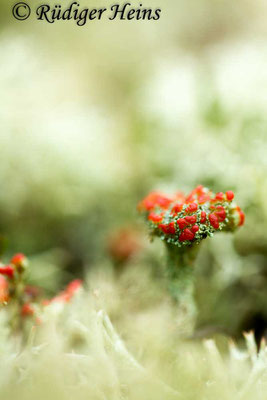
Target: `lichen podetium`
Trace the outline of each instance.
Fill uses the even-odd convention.
[[[194,264],[199,247],[200,242],[204,239],[218,231],[233,231],[240,226],[244,224],[245,216],[242,210],[233,202],[234,194],[232,191],[214,193],[209,189],[199,185],[187,196],[180,192],[170,195],[159,192],[152,192],[145,197],[138,205],[138,210],[144,214],[149,227],[150,234],[152,238],[156,236],[160,238],[166,245],[167,253],[167,263],[166,274],[169,292],[174,300],[179,306],[180,313],[185,315],[186,333],[192,332],[196,317],[196,308],[194,300]]]

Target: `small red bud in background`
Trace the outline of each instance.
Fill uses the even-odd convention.
[[[140,239],[140,234],[132,228],[131,227],[127,228],[120,229],[111,236],[108,241],[108,250],[109,254],[114,261],[121,263],[125,263],[138,253],[142,249],[142,245]]]
[[[82,282],[83,284],[82,280],[78,279],[76,279],[70,282],[65,290],[69,293],[68,294],[72,295],[76,292],[82,287]]]
[[[70,301],[71,299],[78,291],[82,286],[82,281],[78,279],[71,281],[66,288],[66,289],[61,292],[56,296],[49,301],[45,300],[44,300],[42,304],[45,306],[50,304],[59,302],[60,303],[66,303]]]
[[[27,265],[28,260],[27,260],[26,256],[22,253],[17,253],[11,258],[10,263],[15,266],[16,266],[17,270],[20,271],[24,269]]]
[[[25,317],[27,316],[31,316],[34,315],[34,311],[35,312],[33,307],[30,303],[26,303],[22,306],[21,311],[21,315]]]

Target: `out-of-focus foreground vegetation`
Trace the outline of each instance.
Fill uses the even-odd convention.
[[[130,279],[124,313],[140,306],[151,308],[154,294],[149,297],[149,279],[155,279],[156,272],[162,263],[163,252],[159,243],[149,244],[137,215],[136,204],[150,190],[156,188],[172,191],[178,189],[188,191],[197,184],[207,185],[215,191],[232,189],[246,214],[246,224],[235,236],[221,235],[204,243],[197,264],[197,300],[199,308],[198,334],[217,332],[240,338],[243,330],[255,329],[258,336],[263,335],[267,325],[267,232],[266,228],[267,210],[267,101],[266,4],[247,0],[239,4],[226,0],[177,1],[173,0],[161,1],[162,17],[157,22],[123,21],[95,21],[80,29],[72,22],[47,24],[31,19],[21,22],[12,19],[9,2],[1,0],[0,122],[1,126],[0,143],[0,218],[1,250],[7,256],[17,251],[26,252],[34,266],[30,281],[53,293],[73,277],[86,277],[87,271],[115,269],[122,252],[119,231],[125,229],[134,236],[129,245],[138,240],[139,253],[124,263],[129,281],[130,269],[140,268],[140,279],[145,300],[138,298]],[[153,272],[147,279],[146,269]]]

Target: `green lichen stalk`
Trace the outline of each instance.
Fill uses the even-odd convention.
[[[167,256],[166,270],[167,286],[168,290],[173,300],[179,308],[179,318],[183,323],[183,330],[188,334],[192,333],[194,327],[197,314],[197,309],[194,297],[194,280],[195,282],[194,264],[198,251],[198,247],[194,246],[185,248],[180,248],[172,244],[166,244]]]
[[[179,306],[179,314],[184,317],[185,324],[190,328],[186,331],[192,331],[197,312],[194,300],[194,265],[199,246],[202,240],[218,231],[233,231],[239,226],[243,225],[245,217],[243,212],[233,201],[234,195],[232,191],[214,193],[200,185],[198,186],[187,196],[180,192],[171,196],[158,192],[152,192],[145,199],[139,203],[138,210],[145,214],[146,220],[149,226],[150,234],[152,238],[157,236],[166,244],[167,254],[166,274],[168,290],[175,303]]]

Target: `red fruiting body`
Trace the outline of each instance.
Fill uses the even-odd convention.
[[[190,229],[187,228],[185,229],[184,230],[179,237],[179,241],[182,242],[188,240],[190,241],[194,239],[195,235]]]
[[[166,224],[159,224],[158,227],[160,230],[167,234],[168,233],[168,229]]]
[[[224,193],[222,192],[220,192],[216,194],[215,199],[221,201],[225,200],[224,199]]]
[[[195,192],[200,195],[201,194],[203,193],[203,189],[204,189],[203,185],[199,185],[195,188]]]
[[[172,200],[166,197],[160,196],[158,196],[156,204],[160,206],[160,207],[164,209],[168,208],[169,204],[173,201]]]
[[[144,202],[144,208],[149,211],[149,210],[153,209],[155,205],[152,201],[148,200],[147,200],[145,201]]]
[[[191,193],[187,196],[186,201],[186,203],[190,203],[194,201],[195,200],[194,195],[195,194]]]
[[[152,235],[157,235],[171,243],[181,247],[183,242],[194,240],[198,242],[208,236],[211,236],[214,231],[218,229],[223,230],[232,230],[243,224],[245,217],[243,211],[238,207],[231,203],[234,196],[232,191],[214,193],[201,185],[199,185],[189,193],[187,197],[181,193],[177,193],[173,196],[167,196],[159,192],[153,192],[146,197],[139,205],[139,209],[144,212],[148,221],[150,221],[150,229],[152,228]],[[179,231],[179,241],[176,235]],[[183,244],[188,245],[189,243]]]
[[[206,194],[199,196],[198,201],[199,204],[203,204],[209,201],[210,201],[210,196],[208,195],[204,195]]]
[[[197,211],[198,207],[199,206],[195,203],[192,203],[187,207],[186,212],[191,213]]]
[[[159,227],[165,234],[173,234],[171,235],[175,234],[175,229],[174,222],[170,222],[169,224],[159,224],[158,228]]]
[[[239,212],[240,218],[239,226],[242,226],[244,223],[245,219],[245,215],[243,211],[241,211]]]
[[[153,212],[151,212],[148,217],[149,220],[156,223],[161,222],[163,218],[162,215],[157,214]]]
[[[205,211],[201,211],[201,216],[200,223],[203,223],[201,224],[205,223],[206,219],[206,212]]]
[[[26,258],[24,254],[22,253],[18,253],[16,254],[11,258],[10,263],[16,266],[21,266],[26,260]]]
[[[228,201],[232,201],[234,198],[234,193],[232,191],[228,191],[227,190],[226,195]]]
[[[242,226],[244,223],[245,219],[245,215],[244,213],[238,205],[236,208],[239,214],[239,226]]]
[[[188,222],[183,218],[181,218],[177,220],[177,225],[178,225],[180,230],[184,229],[188,224]]]
[[[140,210],[145,210],[149,211],[154,209],[157,205],[158,206],[164,209],[167,209],[170,204],[173,200],[174,199],[170,198],[163,194],[159,192],[151,192],[145,199],[139,203],[138,208]]]
[[[4,265],[6,266],[0,266],[0,274],[5,275],[9,277],[11,280],[14,276],[14,271],[15,273],[13,266],[9,265]]]
[[[215,213],[215,214],[220,222],[223,222],[224,221],[226,217],[226,213],[224,207],[222,206],[217,206]]]
[[[24,316],[30,316],[34,315],[34,310],[33,306],[29,303],[26,303],[22,306],[21,311],[21,315]]]
[[[174,222],[170,222],[168,226],[169,228],[169,233],[171,234],[175,234],[176,230],[175,232],[175,223]]]
[[[193,216],[185,216],[184,220],[185,219],[187,223],[191,225],[191,224],[195,224],[197,220],[197,216],[195,215],[191,215]]]
[[[171,213],[174,215],[179,214],[177,213],[181,212],[182,208],[183,208],[183,204],[179,203],[177,204],[175,204],[172,208]]]
[[[219,222],[218,218],[215,214],[211,214],[210,213],[209,218],[210,223],[214,229],[218,229],[219,227]]]
[[[199,228],[199,226],[198,225],[194,225],[193,227],[192,225],[191,231],[194,233],[198,232]]]
[[[226,216],[226,215],[225,211],[218,211],[220,212],[216,212],[215,214],[217,217],[219,221],[219,222],[223,222],[225,220]]]

